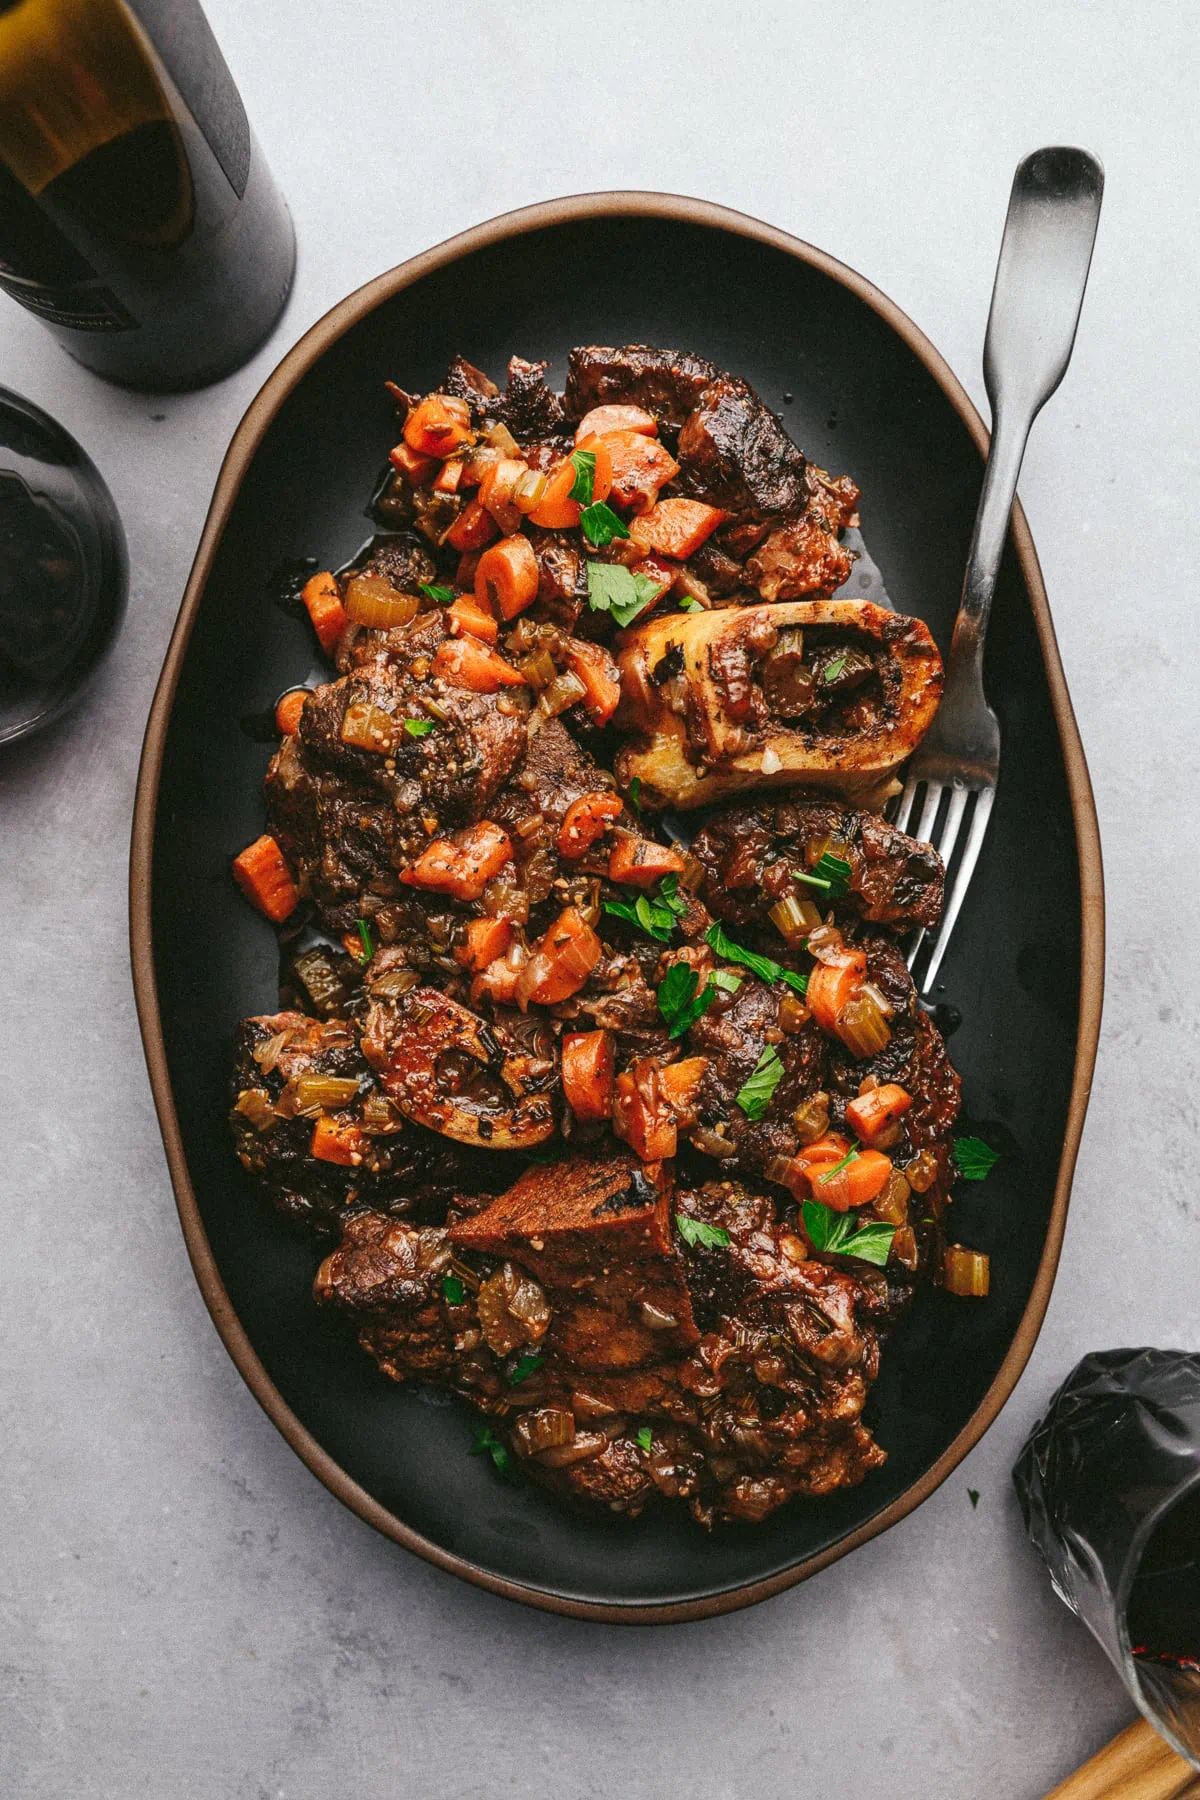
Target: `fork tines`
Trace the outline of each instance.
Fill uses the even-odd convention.
[[[945,903],[941,922],[933,931],[917,930],[906,952],[907,965],[914,973],[924,953],[929,957],[917,986],[923,993],[931,990],[973,874],[987,828],[995,796],[995,784],[973,783],[958,779],[942,782],[910,774],[895,810],[894,821],[897,827],[920,841],[931,843],[941,856],[945,867]]]

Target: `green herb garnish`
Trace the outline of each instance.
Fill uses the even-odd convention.
[[[849,889],[852,871],[848,861],[825,851],[811,871],[793,871],[794,879],[823,890],[830,901],[841,899]]]
[[[754,1069],[735,1097],[737,1104],[751,1121],[761,1120],[767,1111],[776,1088],[785,1070],[774,1046],[768,1045],[762,1050]]]
[[[587,572],[589,605],[592,610],[609,612],[615,623],[622,628],[626,627],[663,592],[664,584],[652,580],[645,575],[635,574],[622,564],[587,561]]]
[[[828,1170],[817,1178],[820,1184],[827,1182],[844,1169],[852,1162],[858,1159],[860,1153],[856,1142],[843,1157]]]
[[[770,958],[744,948],[729,939],[720,924],[714,924],[706,935],[706,941],[717,956],[745,967],[769,984],[782,981],[802,996],[807,992],[808,977],[785,968]]]
[[[567,497],[585,507],[590,506],[593,500],[596,457],[594,452],[575,450],[568,459],[575,473],[574,481]]]
[[[465,1288],[461,1279],[455,1275],[449,1273],[443,1276],[442,1285],[442,1293],[448,1304],[456,1306],[463,1304],[465,1297]]]
[[[853,1214],[839,1212],[814,1201],[804,1201],[802,1209],[802,1216],[805,1229],[815,1248],[820,1251],[851,1255],[880,1267],[886,1266],[896,1228],[869,1220],[860,1225]]]
[[[672,965],[657,990],[657,1002],[660,1013],[670,1028],[669,1035],[671,1039],[678,1039],[697,1021],[715,997],[718,990],[714,981],[709,980],[700,992],[698,972],[683,961]]]
[[[964,1136],[953,1139],[953,1158],[959,1177],[969,1181],[981,1181],[987,1178],[1001,1154],[977,1136]]]
[[[627,794],[628,801],[635,813],[640,813],[640,797],[642,786],[642,779],[635,775],[630,782]]]
[[[598,502],[581,511],[580,524],[584,537],[595,548],[603,547],[616,538],[628,539],[630,535],[628,528],[615,512],[605,502]]]
[[[472,1455],[489,1455],[496,1469],[504,1479],[515,1485],[520,1483],[521,1478],[511,1451],[489,1426],[485,1426],[478,1435],[470,1451]]]
[[[729,1246],[730,1236],[727,1230],[713,1226],[703,1221],[681,1213],[676,1213],[676,1223],[681,1236],[687,1244],[694,1247],[715,1248]]]
[[[455,597],[454,589],[443,585],[422,583],[419,584],[420,590],[424,595],[439,605],[445,605],[451,603]]]
[[[375,954],[369,926],[365,920],[359,919],[357,923],[357,929],[363,948],[364,953],[359,960],[363,962],[370,962]]]
[[[831,684],[837,680],[844,671],[849,660],[847,655],[843,654],[827,665],[823,671],[821,679],[824,684]]]
[[[514,1386],[523,1382],[541,1366],[545,1360],[544,1354],[533,1352],[523,1352],[517,1360],[509,1376],[509,1385]]]
[[[403,723],[403,727],[406,733],[415,738],[423,738],[431,734],[435,728],[434,721],[428,719],[406,718]]]
[[[689,613],[694,613],[706,610],[693,596],[683,596],[679,602],[679,610]]]
[[[675,920],[687,912],[687,902],[679,897],[677,890],[678,880],[677,875],[669,874],[661,881],[658,895],[652,898],[644,893],[621,901],[605,900],[602,905],[605,912],[637,925],[653,938],[664,943],[669,942],[675,927]]]
[[[645,1455],[651,1454],[653,1441],[651,1426],[641,1426],[636,1433],[636,1440],[639,1447]]]
[[[973,1509],[977,1508],[980,1496],[979,1490],[967,1489],[968,1497]]]

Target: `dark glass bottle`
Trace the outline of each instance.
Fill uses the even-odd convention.
[[[0,387],[0,745],[27,735],[52,720],[79,696],[109,650],[124,610],[127,581],[125,540],[115,506],[97,470],[73,438],[35,405]]]
[[[239,367],[269,333],[286,301],[294,270],[295,246],[290,217],[250,130],[244,108],[206,20],[195,0],[0,0],[0,287],[41,318],[77,359],[103,376],[126,385],[162,391],[202,386]]]

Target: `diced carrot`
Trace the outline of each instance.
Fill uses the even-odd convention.
[[[438,839],[429,844],[416,863],[401,872],[400,881],[430,891],[445,893],[462,902],[478,901],[487,883],[513,858],[512,844],[506,832],[491,820],[484,820],[449,839]]]
[[[614,1066],[614,1041],[611,1032],[598,1030],[585,1033],[564,1035],[562,1042],[561,1072],[564,1095],[576,1118],[582,1121],[594,1121],[611,1117],[613,1108]]]
[[[546,932],[536,950],[522,970],[517,985],[517,999],[523,1006],[531,1002],[544,1005],[552,1005],[568,998],[582,987],[602,954],[601,941],[576,907],[567,907]]]
[[[620,677],[617,665],[604,647],[586,639],[567,639],[566,666],[584,685],[583,703],[594,724],[603,725],[613,716],[621,697]]]
[[[465,633],[489,645],[495,645],[498,635],[498,624],[491,612],[482,607],[472,595],[460,595],[447,609],[446,616],[452,635],[459,636]]]
[[[348,1167],[360,1164],[370,1142],[354,1122],[341,1121],[327,1114],[323,1114],[315,1120],[311,1144],[311,1155],[320,1160]]]
[[[659,490],[679,472],[679,464],[656,438],[644,435],[635,430],[620,430],[607,433],[603,440],[609,452],[612,469],[612,483],[609,497],[612,503],[640,514],[647,513],[658,499]]]
[[[457,492],[462,482],[465,464],[460,458],[444,462],[433,483],[434,492],[453,494]]]
[[[614,1135],[626,1142],[638,1157],[644,1162],[666,1160],[675,1156],[677,1144],[677,1127],[673,1113],[662,1091],[660,1067],[651,1058],[641,1058],[616,1078],[612,1123]]]
[[[395,469],[403,475],[413,487],[425,486],[432,478],[437,467],[437,458],[418,454],[404,441],[390,450],[389,459]]]
[[[403,428],[403,437],[406,444],[419,454],[436,457],[446,457],[461,444],[471,439],[469,406],[466,401],[453,397],[436,394],[423,399],[409,414]]]
[[[476,550],[465,552],[460,556],[455,575],[455,586],[464,592],[473,591],[475,573],[481,552]]]
[[[696,1097],[708,1065],[708,1058],[702,1056],[683,1059],[661,1068],[660,1081],[663,1094],[671,1106],[678,1110],[686,1109]]]
[[[299,727],[301,713],[311,690],[306,687],[298,687],[289,690],[282,695],[277,703],[275,711],[275,725],[281,736],[293,736]]]
[[[487,549],[480,558],[475,577],[475,597],[480,606],[499,613],[506,620],[515,617],[536,599],[539,585],[539,569],[532,545],[527,537],[518,532]]]
[[[513,927],[508,919],[487,917],[470,921],[467,926],[465,942],[454,950],[455,959],[463,966],[477,973],[484,971],[493,961],[504,956],[513,939]]]
[[[657,422],[653,414],[633,404],[606,404],[592,409],[582,419],[576,431],[575,442],[577,446],[593,435],[598,436],[621,431],[631,431],[651,437],[657,436]]]
[[[493,693],[503,686],[527,685],[524,676],[494,650],[471,635],[444,641],[436,651],[433,664],[433,673],[451,685],[482,693]]]
[[[893,1165],[887,1156],[873,1149],[864,1149],[854,1154],[851,1160],[839,1168],[837,1163],[810,1166],[806,1173],[813,1198],[839,1212],[868,1204],[879,1195],[891,1176]]]
[[[869,1144],[888,1131],[912,1105],[912,1097],[900,1084],[886,1083],[860,1095],[846,1107],[846,1121],[861,1140]]]
[[[475,497],[467,505],[445,534],[445,541],[459,551],[479,550],[497,536],[497,528],[491,516]]]
[[[311,577],[302,590],[302,600],[322,648],[327,655],[332,655],[338,641],[348,622],[336,580],[331,572],[324,571]]]
[[[634,542],[651,551],[657,551],[676,560],[682,560],[692,555],[726,517],[725,512],[699,501],[683,498],[670,498],[661,501],[631,522],[630,533]]]
[[[529,515],[531,523],[547,528],[569,529],[580,525],[581,504],[569,497],[577,477],[577,470],[568,457],[550,476],[546,489],[536,510]],[[611,459],[603,438],[592,436],[578,443],[576,449],[595,454],[592,498],[593,504],[606,500],[611,490],[612,472]]]
[[[494,960],[480,973],[475,976],[470,989],[471,1006],[477,1006],[484,997],[490,998],[494,1005],[512,1005],[516,1003],[518,979],[525,960],[523,946],[514,943],[505,955]]]
[[[630,833],[619,836],[610,855],[608,873],[613,882],[647,888],[652,886],[665,875],[682,873],[685,868],[684,858],[676,851]]]
[[[557,836],[557,846],[561,857],[571,860],[581,857],[623,811],[623,804],[619,796],[610,791],[597,791],[581,796],[569,806]]]
[[[294,910],[299,901],[299,894],[278,844],[272,836],[263,834],[233,860],[232,869],[235,880],[247,898],[268,918],[277,923],[286,919]]]
[[[866,972],[866,954],[861,950],[843,948],[834,959],[820,961],[809,975],[805,1002],[821,1029],[830,1034],[836,1034],[837,1020],[844,1007],[864,981]]]

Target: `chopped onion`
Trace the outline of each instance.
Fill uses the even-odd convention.
[[[572,1443],[540,1453],[539,1460],[543,1465],[553,1469],[563,1468],[595,1457],[606,1449],[610,1440],[603,1432],[577,1433]]]
[[[872,1203],[873,1209],[880,1219],[899,1228],[908,1224],[908,1202],[911,1190],[908,1182],[900,1172],[893,1168],[886,1185]]]
[[[271,1129],[277,1122],[277,1115],[268,1093],[261,1089],[246,1089],[239,1093],[234,1109],[238,1113],[247,1118],[257,1132],[263,1133]]]
[[[943,1260],[942,1284],[948,1292],[961,1297],[986,1297],[990,1286],[990,1260],[987,1254],[956,1245],[946,1247]]]
[[[354,747],[380,754],[388,754],[394,746],[395,721],[389,713],[369,702],[355,702],[348,706],[343,717],[340,736],[343,742]]]
[[[520,453],[520,446],[510,430],[501,422],[497,421],[486,426],[482,433],[483,440],[493,448],[499,450],[504,457],[518,457]]]
[[[487,1346],[497,1355],[506,1355],[523,1344],[538,1341],[544,1334],[551,1316],[542,1287],[507,1261],[481,1284],[477,1300],[479,1319]]]
[[[778,772],[783,767],[782,760],[773,747],[769,746],[763,752],[761,760],[761,771],[765,774],[772,774]]]
[[[879,988],[873,982],[865,982],[861,991],[865,995],[871,998],[884,1018],[888,1018],[892,1016],[894,1008]]]
[[[347,585],[344,604],[347,616],[351,621],[369,628],[388,629],[400,627],[409,623],[419,610],[419,602],[414,596],[402,594],[383,578],[368,574],[352,576]]]
[[[677,1316],[658,1307],[644,1300],[640,1303],[641,1318],[650,1331],[665,1331],[675,1329],[679,1322]]]
[[[515,485],[512,496],[513,503],[522,514],[529,514],[536,510],[544,495],[547,484],[547,476],[533,469],[526,472]]]
[[[885,1048],[890,1040],[890,1032],[886,1019],[875,998],[864,986],[843,1007],[836,1021],[837,1035],[856,1058],[860,1059],[877,1054]]]
[[[919,1254],[915,1232],[907,1225],[897,1230],[893,1238],[890,1254],[911,1271],[916,1269],[919,1261]]]
[[[518,666],[529,685],[539,692],[549,687],[558,677],[559,670],[548,650],[543,647],[537,649],[523,660]]]
[[[390,972],[370,982],[370,992],[373,998],[389,999],[398,998],[421,983],[422,977],[417,970],[409,968],[401,968]]]
[[[809,1010],[794,993],[786,993],[779,1003],[779,1027],[788,1035],[794,1035],[802,1029],[812,1016]]]
[[[290,1031],[283,1031],[274,1035],[264,1043],[257,1046],[253,1052],[254,1059],[266,1074],[271,1073],[277,1065],[283,1051],[286,1047],[291,1035]]]
[[[920,1151],[917,1156],[906,1165],[903,1172],[912,1189],[919,1193],[926,1193],[933,1185],[937,1178],[938,1168],[937,1160],[933,1151],[927,1148]]]
[[[570,671],[558,676],[541,695],[538,702],[538,709],[548,718],[556,717],[585,696],[586,690],[583,683]]]
[[[571,1412],[561,1408],[547,1407],[522,1414],[514,1421],[511,1429],[514,1446],[520,1454],[527,1457],[571,1445],[576,1438],[575,1422]]]
[[[830,1098],[827,1092],[817,1091],[806,1098],[793,1112],[793,1126],[802,1145],[807,1145],[817,1141],[828,1132],[830,1120]]]

